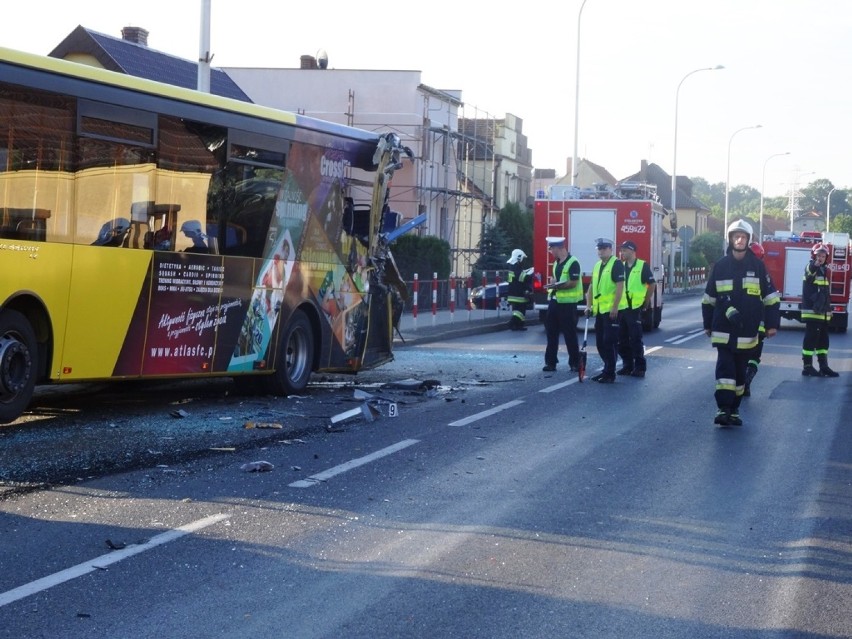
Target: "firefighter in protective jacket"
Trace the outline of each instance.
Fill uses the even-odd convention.
[[[803,278],[801,316],[806,326],[802,349],[803,365],[802,375],[817,377],[839,377],[838,373],[831,369],[828,364],[829,337],[828,328],[832,315],[830,300],[829,272],[827,263],[828,249],[826,245],[819,243],[812,248],[812,258],[806,266]],[[819,371],[813,365],[813,355],[817,356]]]
[[[507,300],[512,309],[512,315],[509,321],[509,329],[522,331],[526,330],[525,323],[525,313],[529,303],[528,293],[531,289],[532,275],[532,268],[522,269],[521,263],[528,256],[520,249],[514,249],[507,263],[512,266],[508,276],[508,283]]]
[[[756,257],[748,247],[754,232],[751,225],[741,219],[732,223],[727,229],[728,247],[725,255],[716,262],[707,283],[702,301],[703,326],[717,352],[715,396],[717,412],[714,422],[721,426],[742,425],[739,408],[745,389],[746,369],[750,353],[758,345],[761,322],[765,324],[766,338],[774,337],[780,324],[779,294],[774,287],[763,262]]]

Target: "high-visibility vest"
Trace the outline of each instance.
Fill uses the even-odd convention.
[[[556,289],[551,294],[551,299],[555,298],[558,303],[577,303],[583,298],[583,289],[581,281],[579,279],[576,286],[570,289]],[[573,263],[577,262],[577,257],[571,256],[564,262],[561,273],[557,276],[557,270],[558,262],[554,262],[553,267],[553,278],[555,282],[566,282],[570,281],[570,268]]]
[[[829,322],[832,317],[831,304],[823,313],[818,313],[814,308],[813,297],[818,291],[822,291],[826,301],[830,301],[830,284],[827,265],[818,266],[812,259],[805,267],[802,289],[801,321],[814,320]]]
[[[600,260],[595,264],[592,275],[592,280],[590,285],[592,290],[592,311],[596,314],[600,314],[609,313],[613,305],[616,288],[616,283],[612,281],[611,275],[613,266],[617,259],[611,256],[604,266]],[[618,307],[618,311],[627,308],[626,296],[622,295]]]
[[[645,262],[637,258],[626,279],[623,298],[628,298],[627,303],[627,308],[637,309],[642,307],[647,293],[647,285],[642,282],[642,273]]]

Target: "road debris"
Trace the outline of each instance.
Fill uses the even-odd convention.
[[[369,422],[375,421],[375,418],[381,414],[377,409],[368,403],[364,403],[360,407],[337,414],[331,417],[331,423],[334,424],[352,417],[362,416]]]
[[[243,464],[239,469],[244,472],[266,472],[270,471],[274,469],[274,465],[267,461],[256,461]]]
[[[401,380],[393,382],[389,382],[382,385],[382,388],[410,391],[427,391],[438,387],[442,384],[437,380],[420,380],[409,378],[410,379]]]
[[[189,417],[190,414],[186,411],[182,409],[178,409],[171,412],[170,416],[174,418],[184,418]]]
[[[279,423],[265,422],[257,422],[249,421],[244,424],[244,429],[282,429],[283,425]]]

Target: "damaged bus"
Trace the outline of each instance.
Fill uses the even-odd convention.
[[[103,380],[233,377],[241,389],[284,395],[304,390],[313,371],[355,372],[391,361],[393,333],[406,294],[387,244],[400,233],[397,214],[390,211],[388,191],[392,174],[411,153],[394,134],[383,135],[65,61],[0,49],[0,424],[15,421],[28,407],[36,385]]]

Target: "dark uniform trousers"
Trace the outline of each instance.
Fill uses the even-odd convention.
[[[715,373],[717,382],[714,397],[719,408],[737,413],[744,393],[747,364],[753,354],[753,350],[733,350],[721,345],[717,350],[717,359]]]
[[[545,352],[545,364],[555,366],[558,361],[559,337],[563,336],[569,355],[569,367],[575,368],[579,366],[579,348],[576,330],[578,318],[577,311],[577,303],[560,303],[553,299],[549,299],[548,308],[545,319],[545,327],[547,339],[547,344]]]
[[[615,375],[618,352],[620,315],[624,311],[620,311],[615,320],[610,319],[609,311],[595,315],[596,346],[598,353],[604,364],[603,375]]]
[[[644,354],[643,332],[642,325],[642,310],[629,308],[620,311],[620,319],[618,341],[618,352],[626,369],[644,371],[646,370],[646,360]]]

